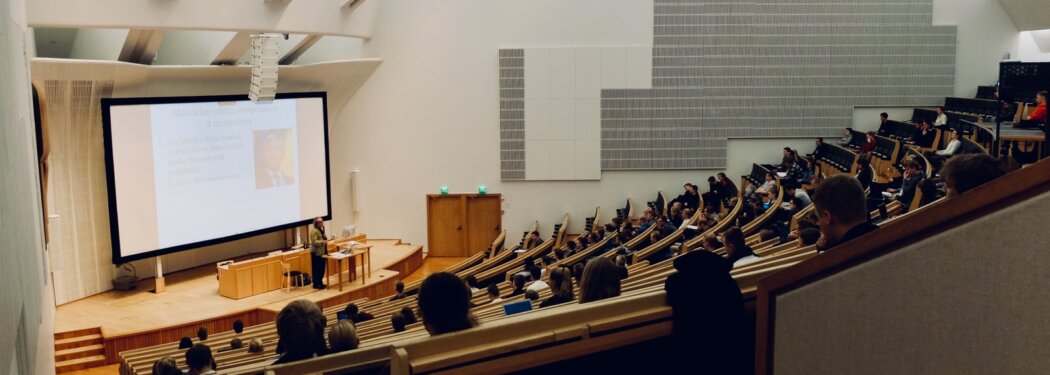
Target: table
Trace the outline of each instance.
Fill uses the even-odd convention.
[[[368,244],[359,244],[355,245],[347,244],[339,244],[338,247],[341,251],[325,255],[324,258],[334,260],[336,264],[336,273],[338,274],[339,286],[339,291],[342,291],[343,285],[342,270],[344,261],[359,258],[362,260],[358,263],[362,266],[361,280],[364,285],[368,276],[370,278],[370,250],[372,246]],[[329,286],[331,288],[330,277],[332,272],[328,272],[325,276]],[[356,265],[353,267],[349,267],[348,272],[352,273],[356,271]],[[351,275],[350,282],[355,278]]]
[[[216,266],[218,275],[219,294],[225,297],[233,299],[239,299],[279,289],[285,279],[282,270],[282,263],[290,264],[290,271],[308,272],[310,268],[310,255],[309,251],[302,249],[287,251],[274,251],[264,256],[236,262],[230,261],[219,262]]]

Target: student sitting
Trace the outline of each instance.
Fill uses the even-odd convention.
[[[734,268],[740,266],[758,261],[760,258],[756,256],[751,248],[746,243],[744,235],[740,228],[736,227],[732,227],[727,230],[723,236],[727,251],[727,259],[732,263]]]
[[[474,327],[478,324],[470,312],[471,292],[463,282],[453,274],[444,272],[429,275],[423,282],[418,293],[418,304],[425,328],[432,336],[459,331]]]
[[[239,334],[243,332],[244,326],[243,322],[239,319],[234,321],[232,326],[235,333],[235,334]]]
[[[260,353],[264,351],[265,347],[262,341],[258,338],[253,338],[249,341],[248,350],[249,353]]]
[[[533,290],[537,292],[540,292],[546,289],[549,289],[550,287],[547,283],[542,280],[541,269],[537,267],[530,270],[532,281],[526,290]]]
[[[393,332],[403,332],[406,328],[406,320],[404,315],[398,312],[391,315],[391,323]]]
[[[184,374],[178,367],[175,360],[170,357],[165,357],[153,363],[152,370],[152,375],[182,375]]]
[[[819,239],[821,235],[819,229],[815,228],[806,228],[799,231],[799,244],[802,246],[808,246],[816,244]]]
[[[713,252],[724,247],[724,244],[720,241],[714,236],[711,236],[704,239],[702,243],[703,248],[709,252]]]
[[[539,294],[537,291],[533,290],[527,290],[524,295],[527,300],[533,301],[537,301],[539,298]]]
[[[491,283],[487,288],[487,293],[490,301],[488,302],[491,304],[500,304],[504,301],[500,296],[500,291],[498,285],[495,283]]]
[[[732,206],[737,198],[739,191],[735,184],[723,173],[718,173],[718,181],[721,185],[721,189],[719,191],[720,196],[725,206]]]
[[[552,293],[553,295],[545,301],[540,304],[541,308],[573,301],[574,297],[573,289],[572,278],[567,269],[563,267],[558,267],[553,270],[550,275]]]
[[[329,330],[328,336],[330,351],[334,353],[357,349],[359,345],[359,339],[357,335],[355,326],[350,321],[342,320],[335,323]]]
[[[607,258],[599,257],[591,260],[587,263],[584,269],[580,289],[579,303],[586,303],[618,296],[620,295],[621,282],[619,270],[613,262]]]
[[[822,236],[817,246],[819,252],[827,251],[840,244],[861,236],[879,228],[868,221],[868,215],[863,188],[855,178],[843,175],[836,175],[828,178],[816,187],[813,197],[814,208]]]
[[[902,163],[905,168],[904,170],[902,184],[900,189],[886,189],[890,193],[901,193],[896,199],[902,203],[902,212],[906,212],[915,196],[915,193],[919,183],[926,177],[918,162],[913,159],[905,159]]]
[[[465,279],[466,284],[468,285],[471,292],[474,293],[480,291],[478,281],[474,275],[468,275]]]
[[[396,294],[389,301],[393,301],[405,298],[404,289],[405,288],[404,284],[400,279],[395,285]]]
[[[629,275],[629,271],[626,264],[626,256],[622,255],[618,255],[615,259],[615,263],[617,267],[618,267],[620,271],[620,275],[621,279],[626,279]]]
[[[869,131],[866,135],[866,143],[860,148],[859,153],[869,153],[875,150],[878,144],[874,132]]]
[[[188,337],[182,337],[179,342],[178,350],[179,349],[188,349],[193,346],[192,340]]]
[[[508,298],[516,296],[525,293],[525,283],[526,285],[525,277],[519,274],[515,274],[512,278],[513,289],[511,293],[506,297]]]
[[[953,197],[984,184],[1003,175],[1004,171],[996,160],[987,154],[970,154],[955,157],[949,160],[944,166],[941,172],[941,176],[945,183],[947,197]]]
[[[762,185],[755,189],[755,195],[763,195],[767,194],[771,191],[777,186],[777,179],[772,172],[766,172],[766,181],[762,183]]]
[[[327,320],[317,304],[308,300],[296,300],[285,306],[278,314],[275,321],[278,337],[278,351],[282,356],[272,364],[283,364],[324,355],[327,353],[324,337],[324,331]]]
[[[374,315],[364,312],[359,312],[359,309],[357,305],[353,303],[349,303],[344,309],[345,314],[346,312],[347,319],[351,320],[355,324],[370,320],[374,318]]]
[[[404,318],[405,318],[406,324],[413,324],[417,322],[416,317],[411,307],[405,305],[400,311]]]
[[[844,134],[839,140],[839,144],[843,146],[846,146],[850,144],[852,140],[852,128],[847,128],[844,130]]]
[[[185,356],[185,360],[188,370],[185,374],[192,375],[200,375],[215,374],[216,365],[210,347],[202,343],[197,343],[186,352]]]

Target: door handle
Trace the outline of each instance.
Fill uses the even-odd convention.
[[[462,226],[458,226],[457,229],[458,230],[462,230]]]

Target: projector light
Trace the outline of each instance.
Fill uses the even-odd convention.
[[[270,102],[275,98],[277,87],[279,50],[277,44],[281,35],[277,34],[254,34],[250,36],[251,43],[252,75],[249,96],[252,102]]]

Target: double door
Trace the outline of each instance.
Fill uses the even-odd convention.
[[[466,257],[487,249],[502,230],[501,196],[497,194],[450,194],[446,195],[427,195],[428,234],[428,256],[443,257]]]

